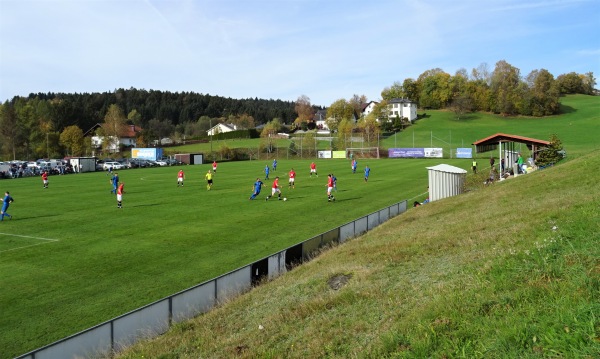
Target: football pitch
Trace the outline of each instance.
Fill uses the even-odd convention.
[[[288,247],[330,229],[396,202],[417,197],[422,200],[427,189],[427,167],[444,162],[467,169],[470,160],[400,160],[396,159],[358,160],[358,171],[352,174],[349,160],[316,160],[318,177],[309,177],[310,160],[296,161],[280,159],[276,172],[271,171],[269,180],[264,179],[264,168],[270,161],[255,161],[220,163],[212,190],[207,191],[204,176],[210,165],[137,169],[118,171],[126,192],[123,199],[123,209],[118,209],[108,174],[100,172],[50,177],[49,189],[43,189],[40,177],[1,181],[2,192],[9,191],[15,200],[7,211],[14,217],[0,222],[0,303],[3,311],[0,320],[0,357],[14,357],[202,282]],[[275,176],[279,176],[283,195],[288,201],[265,200]],[[338,187],[335,202],[326,202],[327,173],[336,174]],[[248,200],[257,177],[266,182],[257,200]],[[296,172],[296,189],[288,189],[288,173],[293,166]],[[186,178],[184,187],[177,187],[177,171],[184,169]],[[366,164],[372,169],[369,181],[365,183],[363,173]]]

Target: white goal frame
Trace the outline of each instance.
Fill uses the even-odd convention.
[[[351,159],[351,155],[352,153],[352,158],[374,158],[379,159],[380,157],[379,152],[379,148],[377,147],[355,147],[353,148],[346,148],[346,158]]]

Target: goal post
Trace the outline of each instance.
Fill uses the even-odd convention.
[[[350,159],[367,158],[374,158],[378,159],[380,158],[379,153],[379,148],[377,147],[362,147],[358,148],[347,148],[346,151],[346,158]]]

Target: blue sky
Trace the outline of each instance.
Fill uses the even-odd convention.
[[[369,100],[379,100],[382,89],[407,78],[415,78],[428,69],[439,68],[451,74],[462,67],[470,71],[485,62],[492,71],[497,61],[503,60],[520,69],[522,77],[536,69],[546,69],[556,76],[570,72],[585,73],[591,71],[600,80],[600,0],[375,0],[371,1],[337,0],[216,0],[212,1],[104,0],[0,0],[0,101],[39,92],[92,93],[131,87],[175,92],[188,91],[234,98],[254,98],[295,100],[301,95],[307,95],[313,104],[327,106],[340,98],[349,99],[353,94],[366,95]]]

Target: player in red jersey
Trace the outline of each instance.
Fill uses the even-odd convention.
[[[124,184],[125,183],[121,182],[117,190],[117,208],[122,209],[122,195],[125,193],[124,188]]]
[[[310,176],[312,177],[313,172],[318,178],[318,176],[316,166],[316,165],[313,161],[310,166]]]
[[[334,181],[333,176],[332,174],[328,174],[327,193],[328,198],[328,202],[335,201],[335,197],[332,195],[332,191],[334,187]]]
[[[278,184],[279,180],[279,177],[276,177],[274,180],[272,187],[272,191],[271,195],[266,197],[266,201],[267,200],[275,195],[276,192],[278,195],[278,200],[282,200],[281,196],[281,192],[280,188]]]
[[[213,173],[215,173],[216,175],[217,169],[217,164],[216,160],[214,160],[212,165],[213,169]]]
[[[292,168],[290,172],[289,173],[289,188],[294,188],[295,190],[295,179],[296,173],[293,168]]]
[[[178,187],[181,186],[183,187],[184,183],[184,179],[185,177],[184,172],[181,168],[177,176],[177,185]]]
[[[48,188],[48,175],[47,171],[44,171],[41,176],[43,183],[43,188]]]

